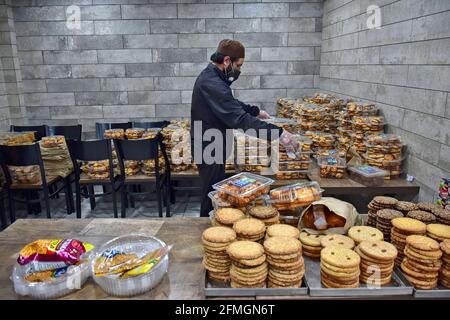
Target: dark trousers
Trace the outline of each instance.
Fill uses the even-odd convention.
[[[213,190],[212,185],[224,179],[225,179],[225,164],[210,164],[212,165],[204,164],[199,164],[198,167],[201,183],[201,204],[200,217],[208,217],[210,212],[213,208],[211,200],[208,196],[208,193]]]

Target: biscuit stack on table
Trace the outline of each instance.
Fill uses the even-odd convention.
[[[305,270],[304,269],[304,263],[302,255],[302,247],[300,241],[291,237],[275,236],[267,239],[264,243],[264,247],[269,266],[268,281],[268,287],[273,288],[286,287],[297,288],[301,286],[302,281]]]
[[[359,270],[360,262],[360,258],[358,254],[352,250],[344,247],[331,246],[321,250],[321,260],[320,264],[321,268],[321,282],[324,287],[329,288],[355,288],[359,287],[360,268]]]
[[[376,227],[377,219],[377,213],[379,210],[386,209],[393,209],[398,202],[398,200],[394,198],[390,197],[381,196],[377,196],[369,203],[368,207],[369,211],[368,212],[368,216],[367,225],[369,226]]]
[[[236,222],[246,217],[245,216],[245,215],[241,210],[233,208],[219,208],[214,214],[214,218],[211,223],[215,226],[223,226],[232,228],[235,222]]]
[[[435,210],[438,209],[442,209],[442,206],[437,204],[425,202],[421,202],[417,203],[418,210],[426,211],[432,213],[434,209]]]
[[[326,248],[331,246],[335,246],[342,247],[349,249],[353,249],[355,247],[355,243],[353,239],[349,237],[343,235],[337,234],[328,234],[330,235],[325,235],[321,240],[321,244],[322,248]]]
[[[238,221],[234,224],[233,228],[237,235],[237,240],[241,241],[242,240],[254,241],[257,242],[263,240],[265,234],[266,228],[265,223],[257,219],[251,218],[245,218]]]
[[[265,206],[260,205],[252,207],[248,210],[249,215],[254,218],[260,220],[265,223],[266,226],[269,226],[280,223],[280,219],[279,218],[280,216],[278,210],[272,206]]]
[[[419,209],[417,204],[415,203],[404,201],[398,201],[398,202],[394,207],[395,210],[399,211],[404,215],[402,216],[406,216],[409,211],[417,210]]]
[[[442,263],[440,259],[442,255],[439,243],[429,237],[417,235],[411,235],[406,238],[406,246],[404,252],[406,257],[401,264],[401,268],[407,280],[417,289],[434,289],[437,285],[439,273]]]
[[[443,253],[442,260],[442,266],[440,270],[439,277],[439,284],[447,288],[450,288],[450,240],[446,240],[442,242],[441,241],[440,248]]]
[[[405,256],[404,250],[406,246],[406,238],[411,235],[426,235],[426,226],[423,222],[413,219],[405,217],[400,217],[392,220],[393,227],[391,230],[391,243],[396,247],[398,251],[398,255],[395,262],[398,267],[402,262]]]
[[[348,231],[348,236],[358,245],[362,242],[367,240],[374,241],[382,241],[384,237],[383,233],[379,230],[373,227],[367,226],[353,226],[355,227],[351,227]]]
[[[450,240],[450,226],[445,225],[441,224],[431,224],[427,225],[427,236],[439,242],[442,242],[446,240]]]
[[[282,224],[277,224],[275,225],[269,226],[266,231],[266,239],[273,237],[282,236],[290,237],[295,239],[298,240],[300,236],[300,230],[290,225]]]
[[[231,261],[226,251],[227,247],[236,240],[236,233],[230,228],[218,226],[220,227],[211,227],[205,230],[202,235],[202,239],[204,254],[203,265],[207,271],[209,278],[213,280],[226,282],[230,280],[230,271]]]
[[[431,212],[420,210],[415,210],[408,212],[406,216],[407,217],[421,221],[425,223],[426,224],[434,223],[436,221],[436,217]]]
[[[385,242],[386,241],[390,242],[391,232],[392,226],[392,222],[391,222],[394,218],[403,217],[403,213],[399,211],[391,209],[383,209],[377,212],[377,221],[376,228],[382,232],[384,237]],[[383,239],[379,239],[379,240],[383,240]]]
[[[307,232],[304,231],[300,233],[300,239],[302,246],[302,251],[303,255],[313,258],[320,258],[320,253],[322,249],[321,242],[322,237],[323,239],[323,235],[311,234]]]
[[[445,209],[441,208],[433,208],[432,211],[432,213],[436,216],[437,222],[446,225],[450,225],[450,210]]]
[[[360,266],[360,282],[372,285],[381,286],[390,283],[396,259],[398,252],[395,246],[385,241],[363,241],[354,249],[361,259]]]
[[[232,262],[230,273],[231,281],[231,288],[261,288],[266,287],[266,281],[268,270],[268,266],[266,261],[266,257],[263,246],[258,243],[250,241],[235,241],[226,249]]]

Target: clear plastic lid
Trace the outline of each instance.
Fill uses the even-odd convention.
[[[295,125],[299,124],[298,122],[293,119],[284,118],[278,117],[272,117],[268,119],[263,119],[263,121],[275,124],[280,123],[278,124],[289,125]]]
[[[393,134],[389,134],[384,133],[380,134],[370,135],[366,137],[366,141],[368,146],[373,146],[386,145],[390,146],[393,145],[402,146],[403,144],[402,139],[400,136]]]
[[[318,149],[315,156],[317,159],[321,157],[332,157],[334,158],[341,157],[341,158],[346,156],[346,152],[344,152],[340,150],[335,149],[323,150]]]
[[[323,166],[332,166],[341,168],[345,168],[347,167],[346,160],[345,158],[329,157],[318,157],[317,160],[317,162],[320,167]]]
[[[270,192],[270,197],[272,202],[275,203],[296,202],[299,201],[313,202],[319,200],[323,191],[317,182],[311,181],[312,182],[298,183],[273,189]]]
[[[389,175],[389,173],[376,167],[366,165],[362,165],[362,166],[353,167],[349,167],[348,170],[352,172],[360,175],[366,178],[384,177]]]
[[[371,157],[366,154],[364,154],[363,157],[366,161],[374,162],[375,163],[379,163],[380,165],[389,166],[396,166],[401,165],[401,164],[405,159],[405,157],[401,157],[398,159],[393,159],[377,158],[373,158]]]
[[[216,190],[238,197],[246,197],[255,193],[259,190],[264,188],[275,182],[272,179],[258,175],[250,173],[242,172],[213,185],[212,187]]]

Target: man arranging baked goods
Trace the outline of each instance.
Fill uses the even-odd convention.
[[[211,63],[201,72],[196,81],[193,90],[191,110],[191,120],[193,125],[191,126],[192,152],[194,156],[194,161],[198,167],[202,185],[201,216],[207,216],[212,207],[208,194],[212,189],[212,185],[224,179],[225,173],[225,160],[230,153],[231,142],[225,143],[227,139],[232,139],[229,129],[241,129],[245,131],[254,129],[258,138],[264,138],[270,141],[280,138],[282,144],[293,148],[295,144],[290,133],[277,126],[259,120],[270,118],[268,114],[257,107],[246,104],[234,98],[230,85],[238,79],[245,57],[245,48],[239,41],[224,39],[219,44],[217,50],[211,57]],[[204,137],[219,130],[222,135],[220,150],[215,149],[215,153],[220,152],[220,161],[205,161],[205,151],[209,151],[208,145],[215,143],[210,141],[213,137],[208,138]],[[213,157],[217,160],[217,153]]]

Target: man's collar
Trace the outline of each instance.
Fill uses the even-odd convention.
[[[224,82],[229,86],[230,86],[232,82],[229,81],[222,70],[219,69],[213,62],[209,63],[208,68],[215,71]]]

